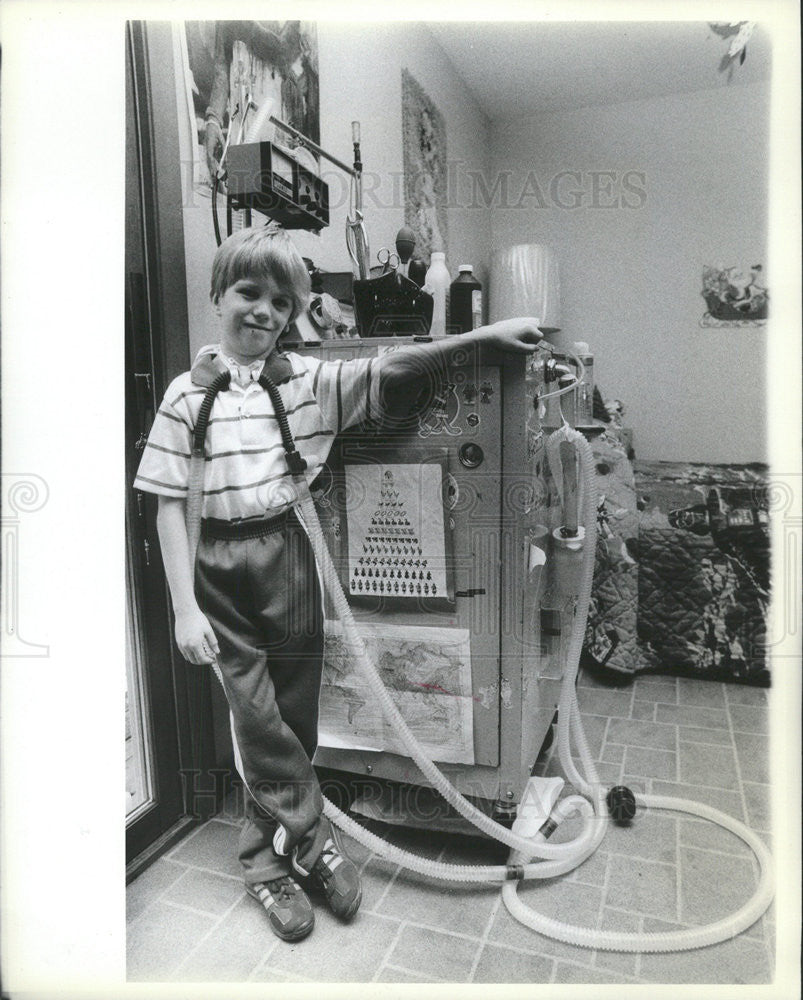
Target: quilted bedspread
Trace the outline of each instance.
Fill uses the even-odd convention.
[[[586,633],[585,662],[591,657],[595,666],[631,674],[640,665],[637,634],[638,600],[638,565],[635,557],[639,529],[634,470],[623,445],[614,432],[607,430],[590,442],[595,459],[598,502],[596,565]]]
[[[731,467],[683,463],[637,462],[636,475],[640,512],[638,555],[638,642],[642,667],[651,667],[663,673],[675,673],[768,686],[765,634],[769,594],[769,540],[761,530],[732,531],[726,537],[705,528],[705,503],[711,489],[716,489],[726,498],[738,497],[743,508],[760,508],[766,494],[766,469],[761,466]],[[696,518],[700,523],[697,534],[691,525]]]

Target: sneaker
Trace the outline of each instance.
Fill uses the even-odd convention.
[[[305,893],[290,875],[263,883],[245,886],[250,896],[258,900],[267,912],[272,929],[279,938],[286,941],[297,941],[307,936],[314,928],[314,913],[309,900]]]
[[[311,885],[323,891],[328,905],[334,914],[342,919],[347,920],[353,917],[360,905],[362,896],[362,888],[359,873],[353,862],[345,855],[336,839],[336,835],[333,829],[332,834],[325,842],[322,852],[313,867],[309,877]]]
[[[286,856],[291,853],[287,845],[288,835],[287,829],[279,823],[273,837],[273,852],[279,856]]]

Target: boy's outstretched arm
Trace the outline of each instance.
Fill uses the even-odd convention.
[[[461,334],[448,336],[431,342],[406,345],[383,356],[380,361],[380,375],[386,385],[391,386],[419,379],[427,372],[440,369],[448,363],[454,353],[473,349],[482,344],[505,351],[530,354],[534,352],[543,336],[538,327],[540,320],[532,316],[508,319]]]
[[[157,529],[175,617],[175,636],[178,647],[185,659],[194,664],[209,664],[216,658],[210,655],[210,649],[216,656],[219,652],[217,639],[206,617],[199,608],[195,595],[192,571],[190,566],[189,545],[185,522],[185,509],[186,503],[183,499],[159,496],[158,501]]]

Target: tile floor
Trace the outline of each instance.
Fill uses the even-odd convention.
[[[242,890],[236,855],[240,802],[235,794],[219,815],[198,828],[127,887],[129,981],[225,982],[544,983],[713,983],[756,984],[772,982],[774,965],[774,910],[737,938],[711,948],[665,955],[639,955],[588,950],[546,939],[515,921],[503,905],[498,887],[428,882],[348,841],[349,851],[362,870],[364,901],[355,921],[345,927],[318,905],[314,934],[298,944],[282,943],[271,934],[259,905]],[[603,781],[624,782],[643,790],[704,801],[746,822],[770,844],[766,691],[742,686],[659,676],[640,678],[628,689],[603,688],[582,676],[577,690],[588,739]],[[569,923],[626,930],[660,931],[714,920],[741,905],[756,884],[756,864],[750,851],[730,833],[709,823],[656,810],[640,814],[629,829],[612,826],[599,850],[576,871],[554,882],[525,883],[519,895],[534,908]],[[431,856],[466,863],[504,862],[508,848],[477,839],[372,824],[372,828],[393,842]],[[541,773],[559,773],[552,753],[537,765]]]

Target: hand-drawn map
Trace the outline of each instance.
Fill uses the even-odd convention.
[[[465,629],[362,624],[357,625],[371,659],[409,727],[432,759],[450,763],[474,763],[472,694],[469,631]],[[370,689],[338,622],[326,621],[325,659],[320,702],[319,743],[324,746],[382,750],[408,756],[402,742],[386,719],[379,702]]]

